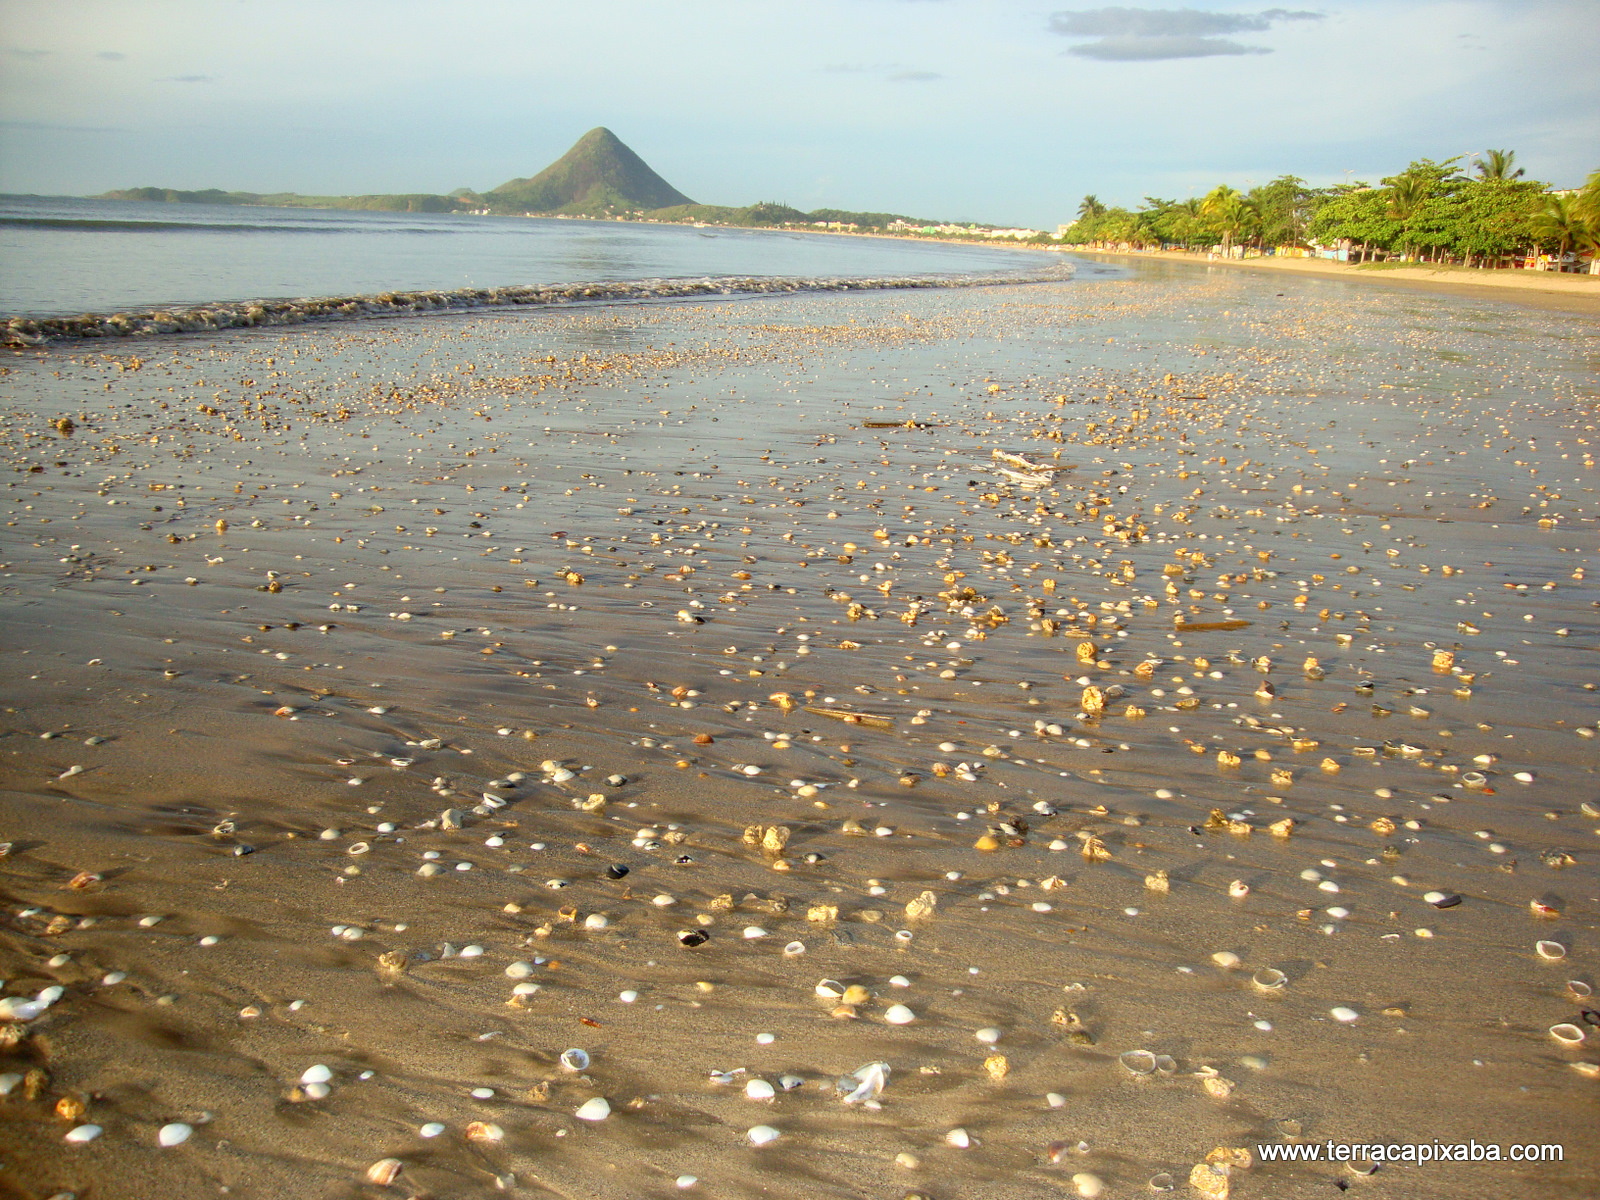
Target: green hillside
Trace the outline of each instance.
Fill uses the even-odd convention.
[[[149,187],[113,191],[96,198],[174,203],[265,206],[398,212],[476,213],[630,219],[753,228],[829,229],[842,231],[905,234],[932,233],[940,223],[881,212],[860,212],[827,208],[807,213],[779,202],[762,202],[740,207],[698,204],[676,190],[608,129],[599,126],[585,134],[561,158],[533,177],[511,180],[484,194],[463,187],[447,196],[428,194],[373,195],[324,197],[284,193],[267,194],[213,189],[196,191]],[[970,233],[981,237],[984,230],[975,227]]]
[[[242,206],[261,206],[374,211],[444,213],[459,211],[471,207],[469,202],[450,197],[430,194],[394,194],[326,197],[283,193],[266,194],[210,189],[195,191],[152,187],[113,190],[95,198],[173,203]]]
[[[690,199],[672,187],[608,129],[601,127],[589,131],[560,159],[533,177],[508,181],[484,195],[493,211],[584,216],[606,216],[694,204]]]

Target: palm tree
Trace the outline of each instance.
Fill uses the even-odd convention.
[[[1077,210],[1079,219],[1092,219],[1104,215],[1107,207],[1101,203],[1093,193],[1084,197]]]
[[[1515,154],[1511,151],[1490,149],[1484,152],[1484,159],[1477,164],[1477,169],[1482,180],[1509,181],[1522,177],[1525,173],[1523,168],[1511,169]]]
[[[1403,255],[1408,262],[1411,256],[1410,233],[1410,223],[1427,199],[1430,191],[1427,180],[1419,175],[1405,174],[1395,178],[1390,192],[1387,213],[1389,219],[1401,222],[1403,227],[1402,240]]]
[[[1533,232],[1542,242],[1555,241],[1559,242],[1558,265],[1570,246],[1583,247],[1593,243],[1594,231],[1576,210],[1572,196],[1551,194],[1544,197],[1544,207],[1534,214],[1531,226]]]
[[[1200,202],[1199,211],[1222,236],[1223,252],[1225,256],[1229,254],[1236,235],[1247,229],[1258,216],[1254,205],[1236,190],[1224,185],[1219,185]]]
[[[1593,231],[1600,232],[1600,170],[1596,170],[1589,175],[1583,187],[1570,202],[1570,208],[1574,215],[1587,222]]]

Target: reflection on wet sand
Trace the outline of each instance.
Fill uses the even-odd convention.
[[[3,450],[13,468],[1,576],[6,664],[1,1084],[20,1194],[430,1194],[1025,1197],[1051,1193],[1318,1196],[1333,1183],[1413,1196],[1584,1195],[1592,1179],[1595,766],[1593,321],[1580,316],[1241,276],[405,320],[28,351],[5,364]],[[1362,1166],[1259,1162],[1261,1144],[1461,1140],[1563,1143],[1565,1162]]]

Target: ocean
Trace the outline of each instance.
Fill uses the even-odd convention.
[[[0,315],[33,317],[231,302],[436,290],[726,276],[816,278],[1034,273],[1060,264],[1057,255],[990,247],[837,235],[583,220],[364,212],[132,202],[59,197],[5,196],[0,198]]]

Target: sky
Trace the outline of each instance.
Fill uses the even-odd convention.
[[[1133,207],[1146,195],[1185,198],[1224,182],[1242,188],[1290,173],[1320,185],[1392,175],[1412,160],[1511,148],[1530,177],[1571,188],[1600,164],[1600,0],[1341,0],[1271,9],[1232,2],[1143,7],[1013,3],[1008,0],[560,0],[0,0],[0,191],[75,195],[141,185],[333,194],[482,190],[539,171],[595,125],[608,126],[672,184],[699,202],[738,205],[763,200],[1047,228],[1070,220],[1084,194]]]

